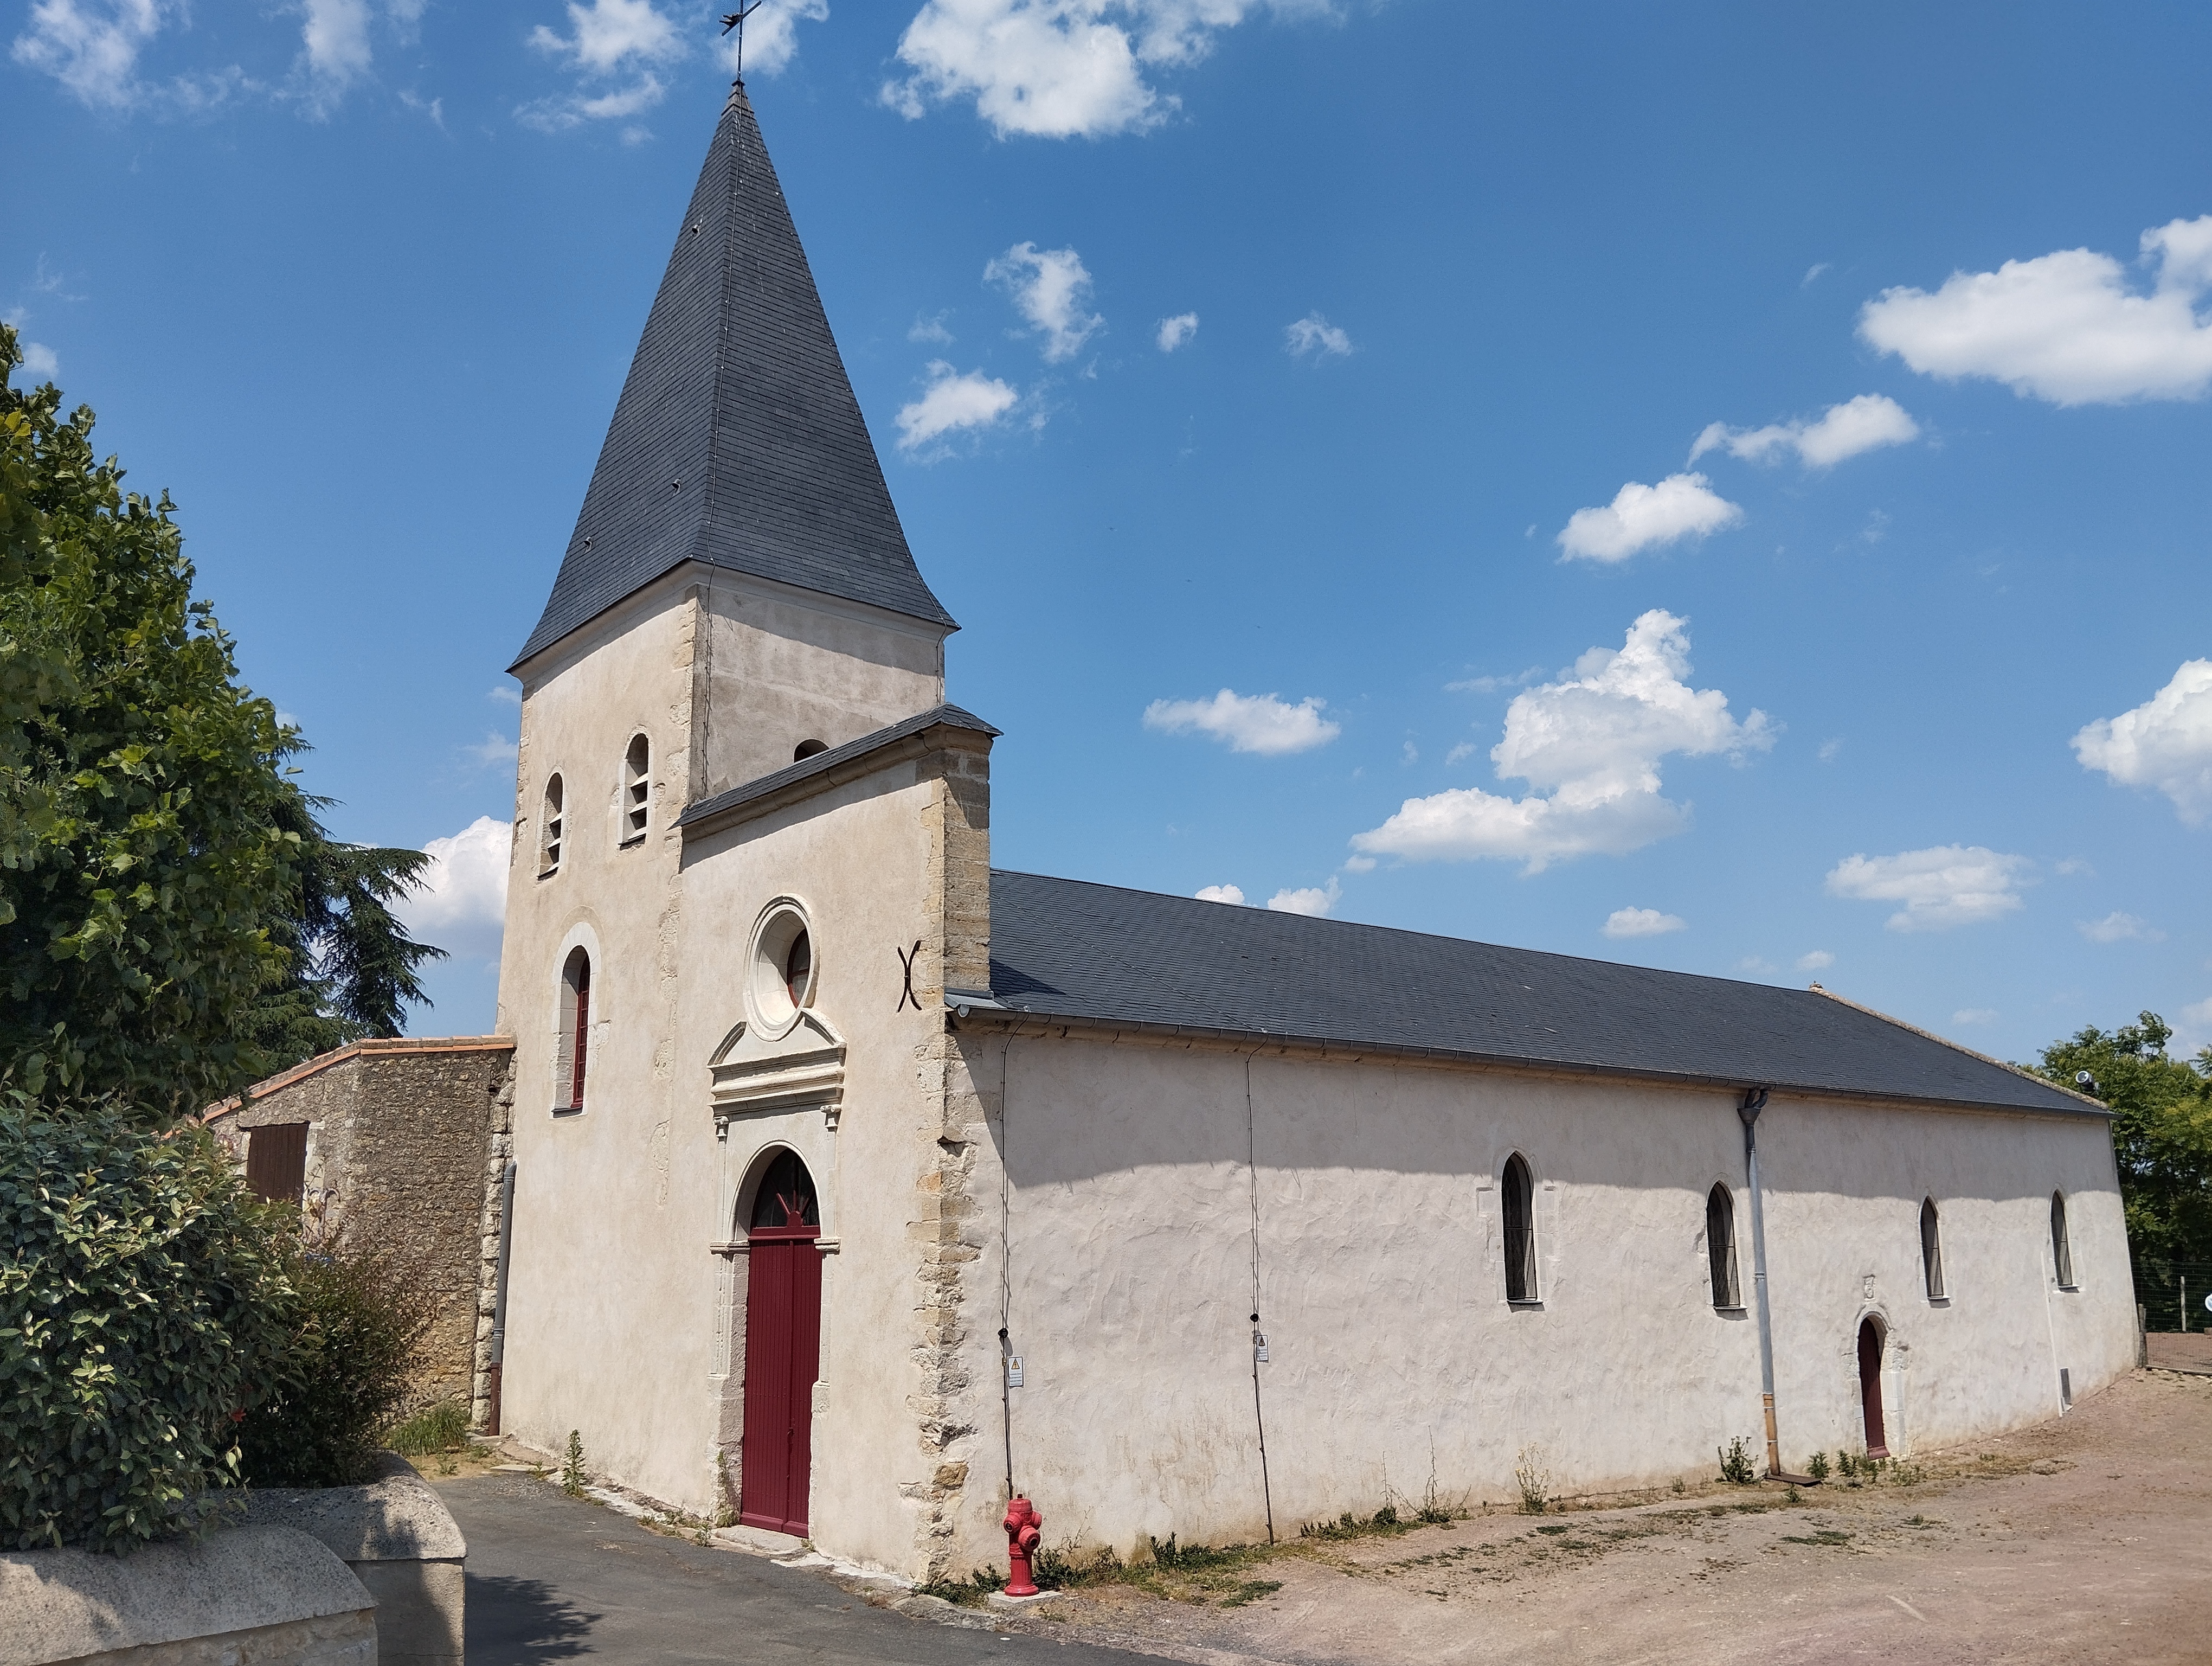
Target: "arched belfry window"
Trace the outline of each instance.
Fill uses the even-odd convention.
[[[562,777],[556,772],[546,782],[541,815],[539,878],[550,877],[560,869],[564,848],[563,789]]]
[[[1741,1306],[1734,1222],[1733,1199],[1725,1185],[1715,1183],[1707,1196],[1706,1233],[1712,1301],[1717,1310],[1733,1310]]]
[[[1539,1299],[1533,1212],[1533,1177],[1526,1160],[1517,1152],[1507,1158],[1501,1185],[1507,1300],[1516,1303],[1534,1303]]]
[[[794,749],[793,763],[801,762],[830,750],[827,743],[817,739],[810,739],[800,741]]]
[[[643,840],[648,829],[650,784],[650,745],[647,737],[641,733],[632,739],[625,756],[623,775],[622,842],[625,846]]]
[[[561,1026],[556,1053],[556,1111],[577,1112],[584,1110],[589,1050],[592,970],[589,953],[581,945],[571,951],[562,968],[560,1000]]]
[[[1925,1197],[1921,1208],[1919,1220],[1924,1284],[1928,1300],[1937,1301],[1946,1298],[1941,1243],[1939,1212],[1932,1199]]]
[[[2051,1231],[2056,1280],[2060,1287],[2071,1288],[2075,1283],[2068,1232],[2065,1202],[2062,1193],[2054,1190],[2051,1201]]]
[[[819,1227],[818,1207],[811,1178],[805,1164],[795,1153],[787,1149],[775,1155],[761,1177],[754,1196],[748,1225],[751,1232]]]

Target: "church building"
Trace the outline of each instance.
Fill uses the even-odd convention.
[[[989,721],[946,701],[943,644],[956,625],[912,557],[743,85],[723,110],[542,617],[514,663],[524,703],[498,1025],[515,1060],[500,1408],[507,1432],[554,1451],[576,1430],[593,1469],[667,1505],[805,1537],[837,1555],[919,1579],[1000,1561],[1009,1487],[1036,1499],[1055,1545],[1248,1541],[1396,1499],[1510,1499],[1518,1468],[1569,1494],[1700,1477],[1733,1438],[1779,1474],[1826,1449],[1913,1454],[2057,1416],[2135,1363],[2136,1322],[2108,1118],[2102,1105],[1838,998],[993,869]]]

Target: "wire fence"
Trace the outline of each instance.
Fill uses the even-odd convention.
[[[2134,1269],[2136,1301],[2144,1308],[2145,1329],[2154,1332],[2180,1331],[2212,1333],[2212,1310],[2206,1307],[2206,1298],[2212,1296],[2212,1263],[2138,1262]]]

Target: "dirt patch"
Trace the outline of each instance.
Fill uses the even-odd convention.
[[[1763,1484],[1626,1509],[1530,1517],[1500,1514],[1344,1541],[1303,1541],[1239,1557],[1215,1579],[1095,1585],[1069,1594],[1049,1624],[1024,1618],[1012,1626],[1202,1662],[1385,1663],[1537,1659],[1616,1663],[1802,1663],[1910,1657],[1920,1666],[2031,1659],[2152,1665],[2212,1659],[2197,1612],[2212,1583],[2212,1377],[2140,1371],[2051,1424],[1899,1466],[1873,1483],[1786,1491]]]
[[[2152,1333],[2145,1337],[2148,1364],[2155,1368],[2212,1374],[2212,1334],[2194,1331],[2188,1333]]]

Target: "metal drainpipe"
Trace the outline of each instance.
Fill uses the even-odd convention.
[[[1755,1129],[1756,1121],[1768,1101],[1768,1089],[1747,1089],[1737,1112],[1743,1126],[1751,1213],[1758,1329],[1760,1353],[1763,1412],[1769,1477],[1781,1474],[1776,1413],[1775,1379],[1762,1199]]]
[[[496,1265],[495,1311],[487,1374],[487,1413],[485,1433],[495,1436],[501,1432],[501,1389],[511,1239],[512,1212],[517,1164],[510,1159],[502,1172],[500,1216],[500,1242]]]

